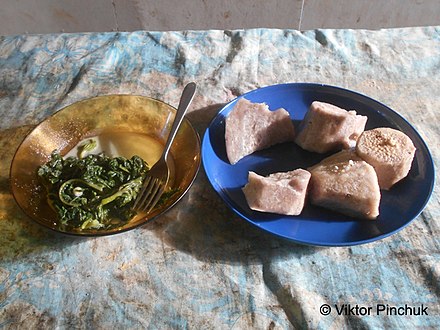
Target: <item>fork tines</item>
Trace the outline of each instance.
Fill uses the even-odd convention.
[[[136,200],[133,208],[140,210],[138,211],[143,211],[150,212],[158,202],[163,193],[165,188],[165,184],[160,180],[151,176],[147,176]]]

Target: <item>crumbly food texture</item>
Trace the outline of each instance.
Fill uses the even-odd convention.
[[[382,127],[363,132],[358,141],[356,147],[356,152],[360,157],[373,166],[377,173],[381,189],[389,190],[395,184],[407,176],[411,168],[416,149],[408,136],[402,132],[398,130],[386,127]]]

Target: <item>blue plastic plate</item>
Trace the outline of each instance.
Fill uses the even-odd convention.
[[[202,160],[207,177],[215,190],[228,206],[238,215],[252,224],[272,234],[298,243],[322,246],[346,246],[367,243],[384,238],[402,229],[420,214],[430,198],[434,185],[435,171],[433,161],[427,146],[415,129],[400,115],[386,106],[364,95],[337,87],[315,84],[293,83],[269,86],[249,92],[225,105],[211,123],[204,135],[202,146]],[[409,175],[390,190],[382,192],[379,216],[377,220],[358,220],[333,211],[307,204],[300,216],[286,216],[254,211],[249,208],[241,189],[247,182],[248,171],[252,170],[261,175],[266,175],[270,173],[308,167],[319,162],[325,156],[303,150],[294,143],[283,143],[247,156],[234,165],[229,164],[226,154],[224,137],[225,127],[225,119],[237,101],[242,96],[253,102],[265,102],[271,111],[281,107],[288,111],[296,126],[302,120],[310,105],[315,100],[331,103],[346,109],[354,109],[360,114],[368,116],[367,129],[378,127],[390,127],[401,130],[409,136],[417,149]]]

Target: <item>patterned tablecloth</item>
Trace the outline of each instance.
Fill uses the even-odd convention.
[[[158,329],[238,329],[255,328],[284,329],[295,328],[328,329],[389,327],[394,328],[437,328],[440,324],[440,256],[439,193],[437,187],[423,213],[405,229],[383,240],[358,246],[325,248],[293,244],[264,233],[236,216],[220,199],[210,185],[202,167],[192,188],[176,207],[155,221],[123,234],[92,239],[69,237],[46,230],[26,217],[14,201],[9,189],[9,169],[13,155],[25,135],[39,122],[68,104],[97,95],[119,93],[151,96],[176,106],[183,86],[190,81],[198,82],[198,91],[188,116],[201,136],[222,105],[239,95],[259,87],[286,82],[310,82],[331,84],[360,92],[380,101],[397,111],[417,129],[428,144],[436,165],[440,159],[440,26],[371,31],[359,30],[325,30],[305,31],[260,29],[225,31],[151,32],[32,35],[0,37],[0,313],[0,328],[41,329],[106,328],[129,329],[147,328]],[[331,308],[330,315],[325,315],[325,303]],[[392,307],[402,315],[392,315]]]

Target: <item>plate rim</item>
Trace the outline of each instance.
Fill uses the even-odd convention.
[[[195,169],[194,175],[189,182],[188,186],[184,189],[180,195],[175,201],[165,208],[159,213],[151,217],[144,216],[139,219],[139,223],[130,227],[110,232],[101,231],[87,232],[64,231],[50,226],[44,222],[37,220],[23,208],[18,201],[14,192],[13,175],[12,177],[13,166],[17,155],[24,143],[35,130],[42,124],[62,111],[68,111],[68,107],[78,103],[90,101],[95,99],[115,96],[130,97],[138,97],[162,104],[177,112],[177,109],[173,106],[163,101],[153,97],[138,94],[115,93],[117,94],[102,94],[81,99],[70,103],[58,109],[35,124],[33,128],[28,131],[20,142],[13,155],[9,168],[9,188],[16,204],[19,208],[26,216],[28,218],[39,225],[54,232],[68,236],[81,237],[97,237],[112,236],[136,229],[152,221],[158,217],[166,213],[178,203],[187,193],[194,183],[200,170],[202,162],[201,150],[202,146],[202,139],[187,115],[184,119],[194,133],[199,155]]]
[[[425,141],[420,134],[410,122],[402,115],[385,104],[363,93],[338,86],[320,83],[302,82],[292,82],[269,85],[256,88],[236,97],[223,105],[209,123],[202,139],[201,156],[203,167],[209,182],[216,193],[227,206],[240,218],[246,221],[264,232],[288,241],[303,245],[326,247],[345,247],[371,243],[393,235],[400,231],[412,223],[423,211],[430,200],[435,186],[436,176],[436,171],[434,162],[429,148]],[[227,117],[224,113],[229,107],[240,99],[263,90],[273,89],[286,87],[293,88],[314,88],[312,89],[325,88],[342,93],[348,93],[377,104],[387,109],[390,113],[398,118],[407,124],[422,144],[427,156],[427,165],[432,171],[432,178],[430,178],[429,192],[425,197],[420,208],[413,217],[397,228],[388,232],[366,239],[337,242],[327,242],[299,239],[287,235],[274,232],[254,221],[240,211],[229,197],[221,193],[222,186],[216,186],[210,172],[206,167],[206,150],[208,144],[211,148],[210,137],[211,129],[214,123],[223,115],[223,119]]]

